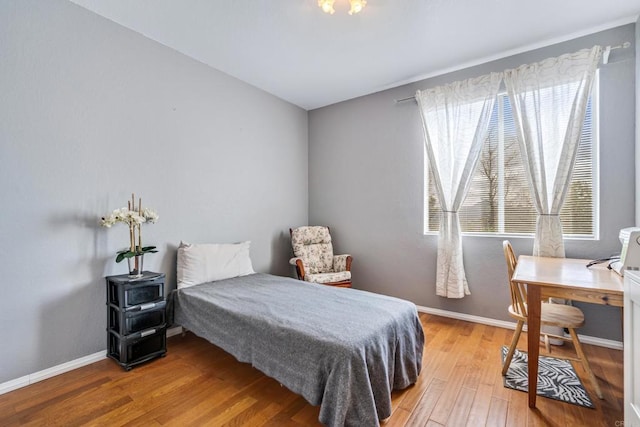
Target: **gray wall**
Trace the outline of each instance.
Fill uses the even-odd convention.
[[[126,273],[126,264],[114,264],[115,252],[128,244],[127,229],[120,224],[111,229],[98,228],[98,217],[124,205],[133,191],[161,215],[158,223],[143,228],[143,244],[156,244],[161,252],[145,257],[145,269],[168,273],[168,287],[175,286],[175,253],[181,239],[193,242],[230,242],[252,240],[251,254],[255,271],[290,274],[287,262],[290,251],[288,227],[308,222],[307,181],[308,130],[307,112],[191,59],[64,0],[0,1],[0,274],[0,383],[105,349],[105,275]]]
[[[457,301],[435,296],[436,249],[437,235],[423,235],[423,141],[420,118],[416,104],[412,102],[395,104],[393,100],[412,96],[416,90],[518,66],[595,45],[617,45],[625,41],[635,42],[634,24],[487,63],[312,111],[309,115],[309,223],[330,225],[337,250],[353,254],[353,282],[355,287],[408,299],[419,305],[509,321],[506,309],[508,305],[507,276],[500,237],[464,237],[463,242],[466,269],[471,295]],[[600,241],[571,240],[566,242],[567,257],[598,258],[619,251],[618,230],[634,224],[634,129],[635,107],[634,65],[635,47],[611,52],[609,65],[600,68]],[[621,341],[619,309],[577,303],[586,312],[587,324],[580,333]],[[533,238],[511,238],[514,248],[520,254],[532,253]]]

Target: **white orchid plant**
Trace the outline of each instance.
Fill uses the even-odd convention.
[[[100,224],[104,227],[110,228],[117,223],[123,223],[129,226],[130,244],[129,248],[117,252],[116,262],[118,263],[125,259],[130,258],[148,253],[157,253],[156,246],[142,246],[141,227],[142,223],[156,223],[160,216],[152,209],[148,208],[142,208],[141,198],[136,208],[135,203],[135,196],[132,194],[132,200],[128,202],[128,206],[113,211],[108,215],[101,218]]]

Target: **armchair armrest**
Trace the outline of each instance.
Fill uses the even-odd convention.
[[[348,254],[344,254],[342,255],[334,255],[333,260],[333,269],[335,272],[346,271],[350,271],[351,267],[352,260],[352,256]]]
[[[297,257],[294,257],[289,260],[290,264],[295,266],[296,268],[297,275],[299,280],[304,280],[305,273],[304,264],[302,259]]]

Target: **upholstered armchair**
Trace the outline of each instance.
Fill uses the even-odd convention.
[[[351,287],[351,270],[352,257],[346,254],[342,255],[334,255],[331,237],[329,228],[325,226],[305,226],[294,229],[290,229],[291,239],[294,255],[289,262],[296,267],[298,279],[310,282],[341,287]]]

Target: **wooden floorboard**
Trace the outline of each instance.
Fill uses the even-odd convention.
[[[184,336],[175,336],[168,339],[168,355],[126,372],[111,360],[101,361],[0,396],[0,426],[81,426],[311,426],[318,425],[319,409],[247,364],[237,362],[230,354],[189,333]],[[582,366],[572,363],[597,408],[590,409],[540,397],[536,410],[528,408],[526,393],[504,388],[501,375],[500,347],[509,343],[513,331],[420,313],[426,339],[422,373],[417,383],[410,388],[392,393],[393,415],[381,424],[385,427],[414,426],[583,426],[621,426],[623,399],[623,367],[621,351],[585,345],[585,349],[606,399],[599,400]],[[552,355],[573,355],[571,343],[561,347],[552,347]],[[526,348],[526,333],[522,333],[518,348]]]

